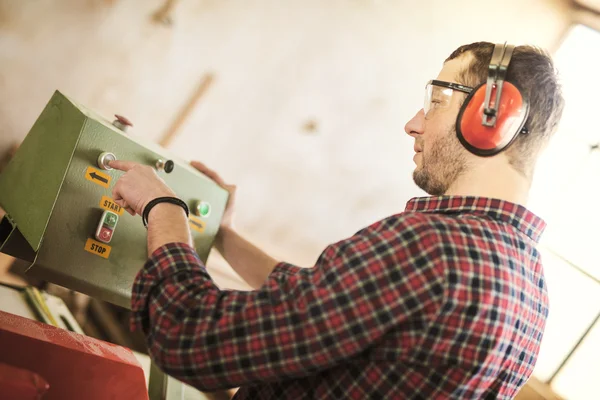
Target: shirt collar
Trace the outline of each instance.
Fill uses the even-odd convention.
[[[455,213],[486,214],[495,220],[510,224],[511,225],[528,236],[536,242],[538,242],[546,226],[545,221],[521,205],[498,199],[492,198],[469,196],[431,196],[414,198],[408,201],[405,211],[418,212]]]

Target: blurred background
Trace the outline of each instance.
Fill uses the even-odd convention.
[[[596,75],[600,61],[600,0],[419,0],[79,0],[0,0],[0,168],[8,161],[56,89],[111,120],[114,114],[124,115],[134,123],[129,135],[151,139],[187,159],[199,159],[238,187],[237,227],[246,237],[275,257],[305,267],[312,266],[325,246],[350,235],[378,219],[400,212],[411,197],[425,195],[412,183],[413,140],[404,133],[404,125],[422,106],[425,83],[437,75],[445,58],[460,45],[481,40],[538,45],[551,51],[562,76],[567,104],[559,133],[539,163],[529,207],[550,224],[541,243],[551,300],[550,317],[535,375],[521,395],[523,399],[600,399],[600,178],[600,126],[596,120],[600,82]],[[140,339],[128,335],[125,310],[50,285],[46,289],[64,299],[88,335],[144,351]],[[220,287],[250,289],[216,253],[211,255],[208,268]],[[33,283],[11,272],[12,258],[0,253],[0,280],[14,285]]]

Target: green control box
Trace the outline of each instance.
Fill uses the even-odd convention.
[[[228,199],[228,193],[208,178],[160,146],[127,135],[122,124],[112,122],[77,104],[57,91],[37,120],[12,160],[0,176],[0,206],[8,213],[0,223],[0,251],[29,262],[27,273],[35,277],[129,308],[132,283],[137,273],[147,260],[147,231],[139,216],[131,216],[111,199],[112,188],[123,172],[106,168],[105,160],[113,158],[133,161],[156,168],[158,174],[190,208],[189,224],[196,250],[202,260],[206,262]]]

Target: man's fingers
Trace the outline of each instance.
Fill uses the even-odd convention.
[[[115,202],[121,206],[120,201],[122,201],[122,198],[119,191],[119,187],[118,182],[112,190],[112,197]]]
[[[203,173],[207,175],[216,175],[216,173],[210,169],[204,164],[198,161],[191,161],[191,165],[198,170]]]
[[[117,196],[114,196],[113,194],[113,199],[115,203],[121,207],[126,211],[133,216],[137,215],[136,214],[136,213],[125,201],[125,200]]]
[[[139,164],[135,162],[131,161],[118,160],[114,160],[109,162],[109,166],[112,168],[123,171],[128,171]]]
[[[198,161],[193,161],[192,160],[191,165],[199,171],[206,175],[213,180],[219,185],[221,186],[225,186],[226,185],[222,178],[214,171],[212,170],[207,167],[202,163]]]
[[[113,196],[113,199],[116,204],[123,208],[127,208],[128,206],[126,202],[122,199],[121,198],[117,198]]]

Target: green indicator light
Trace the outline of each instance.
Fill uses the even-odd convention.
[[[201,202],[199,206],[199,208],[200,216],[205,217],[209,215],[210,211],[210,206],[209,204],[205,202]]]

